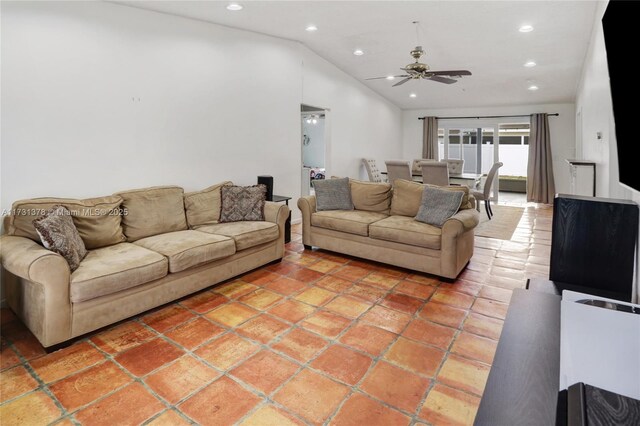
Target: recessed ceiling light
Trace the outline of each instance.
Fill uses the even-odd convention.
[[[364,55],[364,51],[360,49],[355,49],[357,50],[354,50],[353,54],[357,56],[361,56]]]
[[[394,80],[395,78],[395,76],[391,75],[389,75],[385,78],[388,80]]]
[[[314,32],[318,30],[317,26],[316,26],[312,24],[310,25],[309,25],[304,29],[308,32]]]
[[[409,97],[414,98],[418,97],[417,96],[417,94],[413,93],[409,94]]]
[[[243,9],[243,7],[241,4],[235,3],[231,3],[226,6],[227,11],[228,10],[233,11],[239,11]]]
[[[522,25],[519,29],[520,32],[525,33],[532,32],[534,29],[535,28],[531,25]]]
[[[530,85],[528,88],[529,91],[536,91],[540,88],[536,85]]]
[[[534,67],[538,64],[535,61],[531,60],[529,60],[523,64],[524,66],[529,68]]]

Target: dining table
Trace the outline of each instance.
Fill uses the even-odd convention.
[[[449,183],[452,184],[463,185],[467,186],[471,189],[477,189],[480,183],[483,174],[473,173],[461,173],[459,174],[449,174]],[[422,183],[422,174],[420,173],[412,172],[412,178],[414,181]],[[380,174],[387,175],[387,171],[382,171]]]

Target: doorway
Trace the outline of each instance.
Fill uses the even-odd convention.
[[[301,104],[301,134],[302,156],[302,195],[308,195],[313,193],[313,181],[326,178],[327,162],[328,120],[328,109]]]
[[[493,188],[493,201],[497,203],[500,192],[507,192],[517,198],[525,198],[528,155],[529,124],[516,119],[510,120],[506,122],[494,120],[460,120],[442,121],[439,130],[439,159],[460,159],[464,160],[463,172],[486,174],[495,162],[501,161],[505,164],[498,172]]]

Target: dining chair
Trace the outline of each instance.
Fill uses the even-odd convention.
[[[421,167],[420,163],[423,162],[434,162],[437,160],[431,159],[414,159],[412,163],[412,167],[411,169],[413,174],[420,174],[421,172]]]
[[[425,161],[421,163],[421,167],[423,179],[423,184],[428,184],[440,186],[449,186],[449,172],[447,163],[441,162],[429,162]]]
[[[464,159],[444,159],[440,162],[445,162],[448,166],[448,170],[450,175],[459,175],[463,173],[464,161]]]
[[[503,162],[494,163],[487,175],[482,191],[471,190],[472,195],[476,198],[476,201],[484,201],[485,205],[486,212],[489,219],[491,220],[493,214],[490,203],[491,195],[491,189],[495,179],[498,169],[503,166]],[[476,207],[479,212],[479,204],[480,203],[476,202]]]
[[[364,165],[370,182],[383,182],[382,175],[377,167],[375,159],[363,158],[362,161]]]
[[[388,180],[393,186],[396,179],[402,179],[412,181],[412,176],[410,166],[408,161],[396,160],[388,160],[384,162],[386,163]]]

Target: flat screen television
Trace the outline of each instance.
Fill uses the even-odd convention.
[[[638,70],[633,64],[637,58],[638,48],[640,37],[637,31],[640,14],[640,1],[616,0],[610,0],[602,20],[603,29],[610,83],[618,155],[619,183],[640,192],[640,157],[637,153],[640,146],[638,131],[640,92],[637,76]]]

